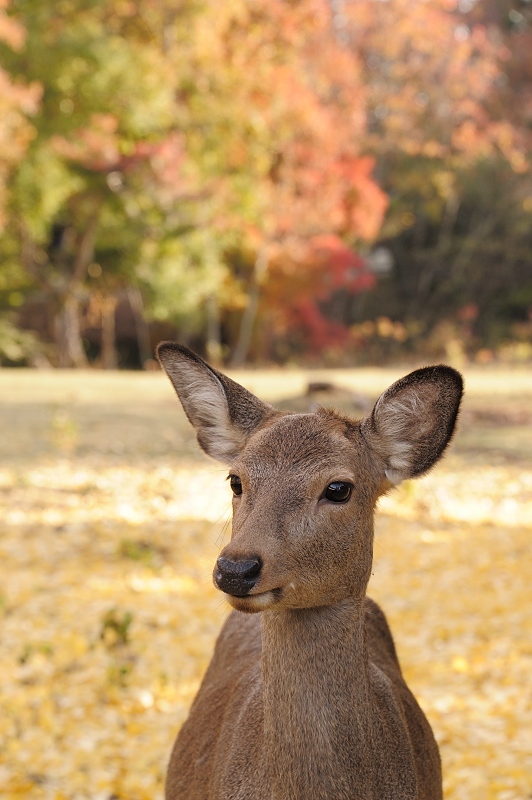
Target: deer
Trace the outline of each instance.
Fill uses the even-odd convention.
[[[402,676],[394,642],[383,611],[366,594],[373,558],[374,514],[378,498],[405,480],[424,474],[440,459],[453,435],[464,388],[458,371],[446,365],[423,367],[398,380],[380,396],[368,417],[358,421],[321,407],[309,413],[280,412],[179,344],[165,341],[158,346],[158,359],[174,387],[204,453],[228,466],[233,508],[231,537],[214,564],[213,581],[233,608],[219,635],[209,667],[173,747],[166,778],[166,800],[442,800],[442,778],[439,750],[430,725]]]

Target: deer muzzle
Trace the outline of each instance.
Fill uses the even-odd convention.
[[[258,556],[247,559],[241,559],[233,561],[220,555],[217,561],[214,573],[214,583],[220,590],[227,594],[237,597],[245,597],[254,588],[258,581],[262,567],[262,561]]]

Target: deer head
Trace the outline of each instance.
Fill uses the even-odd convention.
[[[230,485],[233,493],[233,524],[231,541],[222,551],[214,569],[214,581],[234,608],[247,612],[317,607],[364,597],[371,570],[374,508],[379,496],[402,481],[425,473],[441,457],[453,434],[462,392],[462,380],[458,372],[444,365],[418,369],[397,382],[380,396],[370,416],[358,422],[326,409],[304,414],[280,413],[182,346],[167,342],[158,346],[158,358],[173,384],[202,449],[212,457],[228,465]]]

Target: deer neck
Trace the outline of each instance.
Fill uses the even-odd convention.
[[[263,652],[262,661],[266,757],[269,763],[274,799],[312,800],[348,797],[353,800],[372,797],[367,788],[372,769],[372,747],[370,743],[373,739],[370,668],[365,638],[364,602],[350,601],[333,606],[280,612],[264,612],[262,619]],[[360,796],[352,784],[354,773],[366,779],[366,792]]]

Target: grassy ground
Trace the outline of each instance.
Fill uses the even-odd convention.
[[[156,800],[161,797],[165,765],[175,733],[185,717],[226,611],[209,578],[212,565],[227,533],[229,501],[225,470],[203,459],[168,384],[161,374],[46,373],[4,370],[0,372],[0,621],[2,632],[0,662],[0,797],[42,800]],[[530,578],[532,518],[532,379],[527,370],[466,370],[468,392],[460,431],[449,457],[426,478],[408,483],[382,502],[377,525],[374,574],[369,588],[390,618],[406,677],[427,712],[441,746],[447,800],[528,800],[532,795],[532,627]],[[309,376],[302,371],[244,372],[235,377],[270,401],[302,395]],[[376,369],[314,374],[343,386],[372,399],[402,372]],[[340,393],[332,399],[342,405],[346,398]]]

